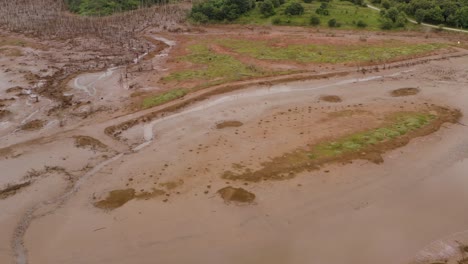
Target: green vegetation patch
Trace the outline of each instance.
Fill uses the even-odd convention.
[[[321,21],[313,26],[321,25],[326,27],[329,20],[334,19],[340,24],[340,28],[347,29],[355,29],[360,27],[356,24],[360,21],[366,25],[367,29],[378,30],[380,26],[380,17],[379,13],[366,7],[361,6],[345,1],[333,1],[328,4],[327,11],[317,13],[317,11],[324,2],[314,1],[310,3],[299,1],[305,10],[299,15],[291,15],[287,14],[288,3],[293,1],[287,1],[289,2],[276,8],[274,16],[265,17],[258,7],[238,18],[235,22],[243,24],[253,24],[266,25],[271,24],[297,26],[306,26],[311,25],[311,17],[316,16]]]
[[[364,150],[369,146],[373,146],[385,141],[391,140],[427,125],[437,117],[431,114],[415,113],[411,114],[404,114],[396,117],[396,122],[388,126],[350,135],[335,141],[322,143],[314,147],[313,151],[309,152],[308,156],[313,159],[322,158],[333,157],[350,152],[358,152]]]
[[[142,104],[143,108],[148,108],[157,106],[176,99],[184,96],[187,94],[187,90],[183,89],[176,89],[167,92],[150,97],[148,97],[144,99]]]
[[[163,79],[165,81],[176,81],[199,80],[207,80],[214,82],[221,80],[228,81],[232,81],[250,77],[261,76],[265,74],[264,72],[253,65],[246,65],[232,57],[232,56],[216,53],[209,49],[206,44],[198,44],[189,47],[191,54],[179,58],[180,61],[184,61],[199,65],[201,66],[197,69],[193,69],[178,71],[171,74]]]
[[[289,60],[306,63],[308,62],[325,63],[365,62],[372,62],[383,61],[411,55],[424,54],[446,46],[442,44],[411,44],[395,41],[389,41],[378,45],[374,44],[335,45],[329,45],[307,44],[303,45],[295,44],[289,45],[285,47],[277,47],[273,46],[274,42],[260,41],[252,41],[235,39],[224,39],[217,41],[222,45],[238,53],[244,54],[258,59],[269,60]]]

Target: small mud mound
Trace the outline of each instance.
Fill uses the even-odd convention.
[[[21,126],[20,129],[26,131],[31,131],[38,130],[44,127],[45,123],[45,121],[36,119],[26,123]]]
[[[0,191],[0,199],[4,199],[9,197],[10,196],[14,195],[20,190],[25,187],[29,186],[31,183],[31,181],[29,181],[22,183],[18,184],[10,185]]]
[[[12,112],[8,110],[0,109],[0,120],[4,120],[2,119],[6,118],[12,114]]]
[[[8,88],[6,91],[6,93],[18,93],[22,92],[24,88],[19,86],[15,86],[15,87]]]
[[[87,136],[76,136],[72,137],[75,139],[75,147],[80,148],[85,148],[90,149],[94,151],[98,150],[101,151],[105,151],[108,149],[107,145],[104,144],[98,140],[94,138]]]
[[[319,100],[322,101],[334,103],[342,102],[342,100],[339,96],[333,95],[324,95],[322,96],[321,96]]]
[[[249,192],[242,188],[236,188],[229,186],[218,190],[218,192],[225,202],[249,203],[252,203],[255,199],[255,194]]]
[[[231,127],[239,127],[243,125],[243,123],[239,121],[224,121],[215,125],[217,129],[221,129]]]
[[[419,93],[420,91],[419,89],[415,88],[401,88],[392,91],[391,94],[394,97],[399,97],[415,95]]]
[[[135,190],[131,188],[127,189],[117,190],[110,191],[106,199],[99,201],[94,204],[97,207],[101,209],[106,209],[110,210],[118,208],[122,206],[129,201],[135,198]]]

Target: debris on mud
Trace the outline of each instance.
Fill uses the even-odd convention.
[[[20,129],[26,131],[33,131],[38,130],[44,127],[45,123],[45,121],[37,119],[35,120],[33,120],[26,123],[21,126]]]
[[[176,188],[184,184],[184,181],[180,179],[181,180],[175,181],[171,181],[158,184],[162,187],[166,188],[167,190],[171,190]]]
[[[98,140],[92,137],[87,136],[83,136],[79,135],[81,136],[75,136],[73,137],[75,141],[75,147],[80,148],[85,148],[90,149],[94,151],[107,151],[109,147]]]
[[[5,199],[13,195],[14,195],[20,190],[25,187],[29,186],[31,183],[31,181],[26,181],[26,182],[18,184],[9,185],[8,184],[6,188],[0,190],[0,199]]]
[[[94,203],[95,207],[102,209],[111,210],[118,208],[122,206],[128,202],[134,199],[141,199],[146,200],[166,194],[166,191],[158,189],[153,188],[151,192],[145,191],[140,192],[142,193],[137,193],[132,187],[127,189],[115,190],[109,192],[108,196],[104,199]]]
[[[402,88],[391,91],[391,95],[394,97],[399,97],[415,95],[419,93],[421,91],[417,88]]]
[[[253,193],[249,192],[242,188],[237,188],[230,186],[228,186],[218,190],[218,192],[225,202],[250,203],[254,201],[256,197]]]
[[[215,128],[220,129],[231,127],[239,127],[243,125],[243,123],[239,121],[224,121],[220,123],[217,123]]]
[[[319,100],[322,101],[334,103],[338,103],[343,101],[342,100],[339,96],[333,95],[324,95],[320,97]]]

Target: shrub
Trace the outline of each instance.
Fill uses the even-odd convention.
[[[275,8],[280,6],[281,4],[279,0],[271,0],[272,3]]]
[[[280,17],[276,17],[272,19],[272,23],[276,25],[283,23],[282,22],[281,18]]]
[[[269,0],[265,0],[265,1],[260,3],[259,6],[260,13],[265,17],[269,17],[275,14],[273,3]]]
[[[328,22],[328,26],[331,27],[337,27],[337,23],[336,19],[332,18],[334,19],[330,19]]]
[[[361,28],[363,28],[367,27],[367,25],[364,21],[360,20],[357,22],[357,26]]]
[[[321,21],[320,20],[317,16],[314,15],[310,17],[310,21],[309,21],[311,25],[316,26],[320,25]]]
[[[300,15],[304,13],[304,8],[300,3],[296,2],[292,2],[288,4],[284,12],[285,14],[290,15]]]
[[[306,3],[311,3],[313,1],[311,0],[303,0],[305,4]]]

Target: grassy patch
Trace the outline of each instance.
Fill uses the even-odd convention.
[[[388,60],[411,55],[424,54],[446,46],[442,44],[412,44],[396,41],[389,41],[379,44],[371,44],[331,45],[307,44],[302,45],[296,44],[292,44],[285,47],[275,47],[273,41],[252,41],[236,39],[222,39],[217,42],[222,45],[238,53],[247,55],[258,59],[269,60],[289,60],[306,63],[314,62],[317,63],[334,63],[357,62],[374,62]]]
[[[314,12],[320,7],[321,2],[317,1],[313,1],[312,3],[305,3],[300,1],[304,8],[304,14],[297,16],[289,16],[284,14],[287,3],[277,8],[276,9],[276,15],[267,18],[263,17],[258,8],[258,7],[236,20],[235,23],[248,24],[257,24],[261,25],[268,24],[272,24],[276,20],[276,24],[280,25],[303,26],[308,26],[311,15],[316,15],[321,20],[321,26],[327,26],[327,21],[333,18],[342,24],[340,28],[347,29],[357,29],[357,22],[361,20],[368,25],[366,29],[378,30],[380,25],[379,18],[380,17],[379,12],[374,11],[366,7],[361,7],[346,1],[334,1],[330,3],[328,8],[329,12],[329,16],[318,15]]]
[[[369,146],[373,146],[385,141],[391,140],[415,130],[416,130],[428,124],[437,117],[433,116],[435,115],[414,113],[412,114],[404,114],[396,117],[396,122],[388,126],[364,132],[353,134],[335,141],[323,143],[314,147],[313,151],[308,153],[308,157],[315,159],[317,158],[332,157],[351,152],[358,152],[364,150]]]
[[[176,99],[184,96],[187,94],[187,90],[183,89],[176,89],[167,92],[150,97],[148,97],[144,99],[142,104],[143,108],[148,108],[157,106]]]
[[[189,69],[175,72],[164,78],[163,81],[176,81],[199,80],[208,80],[214,82],[221,80],[228,81],[237,80],[248,77],[260,76],[264,74],[264,72],[253,65],[246,65],[231,56],[213,52],[206,44],[197,44],[189,47],[191,53],[178,59],[181,61],[186,61],[200,66],[195,69]]]

